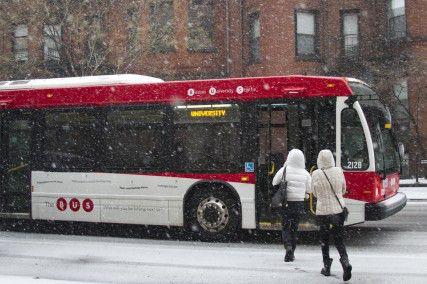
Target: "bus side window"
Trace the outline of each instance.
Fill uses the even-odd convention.
[[[190,106],[178,106],[174,108],[174,149],[172,153],[173,165],[174,169],[178,171],[185,172],[215,171],[232,172],[237,172],[242,170],[240,109],[238,105],[222,105],[221,104],[207,107],[194,105]]]
[[[44,154],[44,167],[52,171],[87,171],[96,170],[97,162],[97,145],[98,141],[97,132],[96,115],[89,109],[84,111],[57,111],[47,112],[45,116],[45,122],[46,126],[45,133]]]
[[[344,109],[341,113],[341,154],[342,168],[346,170],[366,170],[369,166],[369,159],[366,140],[361,122],[356,110],[347,108],[349,109]]]
[[[106,118],[105,132],[104,130],[106,147],[105,152],[105,165],[107,169],[134,170],[154,170],[160,162],[160,156],[164,141],[163,136],[164,130],[162,126],[164,121],[165,113],[163,109],[153,108],[135,108],[131,109],[116,109],[108,111]]]

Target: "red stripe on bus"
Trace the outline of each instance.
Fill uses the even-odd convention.
[[[233,174],[223,173],[215,174],[187,173],[165,172],[155,173],[143,174],[141,175],[158,176],[170,177],[183,178],[187,178],[201,180],[207,180],[211,181],[218,180],[228,182],[234,182],[251,184],[255,184],[255,173],[241,173]]]

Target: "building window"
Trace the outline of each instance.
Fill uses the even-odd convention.
[[[402,122],[408,121],[409,113],[408,87],[408,83],[406,78],[400,80],[396,83],[393,85],[393,89],[394,97],[397,99],[398,103],[396,106],[395,111],[395,115],[396,119]]]
[[[389,3],[389,35],[391,40],[393,40],[406,37],[406,27],[405,4],[405,0],[390,0]]]
[[[139,21],[140,19],[138,12],[138,9],[136,8],[131,8],[127,10],[127,21],[128,43],[128,50],[131,52],[135,52],[139,50],[140,48]]]
[[[106,39],[105,22],[104,15],[94,14],[92,15],[86,15],[86,22],[85,29],[86,27],[85,36],[87,37],[86,44],[86,57],[88,61],[92,63],[97,64],[105,59],[107,47]]]
[[[188,46],[189,50],[193,51],[197,51],[208,52],[214,50],[213,37],[213,0],[189,0],[189,33]]]
[[[56,61],[60,59],[60,46],[62,37],[62,33],[61,26],[59,25],[45,25],[43,30],[44,34],[44,59],[47,61],[54,60]]]
[[[155,0],[151,2],[149,7],[150,11],[149,19],[150,21],[150,48],[151,52],[158,53],[163,53],[173,51],[175,50],[174,38],[173,15],[173,2],[169,0]]]
[[[344,57],[349,59],[353,59],[357,57],[359,50],[359,43],[358,18],[358,14],[354,12],[346,12],[342,14],[342,29],[343,47]]]
[[[317,41],[316,30],[316,16],[315,12],[300,11],[296,13],[296,56],[303,58],[316,58],[318,55]]]
[[[17,25],[14,30],[14,52],[15,60],[18,61],[23,62],[28,61],[29,56],[28,47],[28,26],[26,25]]]
[[[261,61],[260,40],[260,27],[259,12],[254,12],[256,13],[252,13],[249,17],[249,26],[250,30],[249,47],[250,47],[249,52],[249,63],[256,63]]]

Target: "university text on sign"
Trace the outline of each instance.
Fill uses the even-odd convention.
[[[226,114],[226,110],[194,110],[196,111],[191,111],[190,114],[191,117],[224,117]]]

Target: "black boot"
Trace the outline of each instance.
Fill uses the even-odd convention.
[[[348,258],[341,258],[340,261],[342,265],[343,269],[343,280],[346,281],[350,280],[352,275],[351,276],[352,267],[349,262]]]
[[[288,246],[285,247],[286,251],[286,254],[284,260],[286,262],[293,262],[295,259],[292,247]]]
[[[333,260],[332,258],[329,258],[324,260],[324,266],[321,271],[321,274],[325,276],[330,276],[331,265]]]

